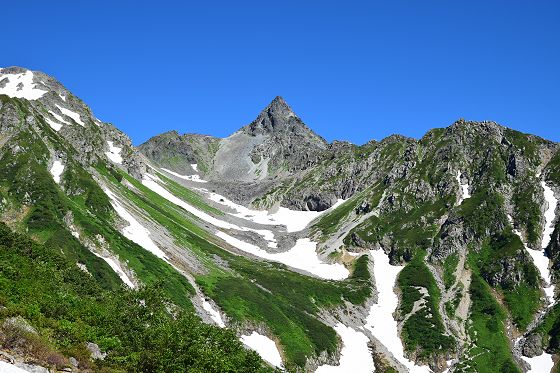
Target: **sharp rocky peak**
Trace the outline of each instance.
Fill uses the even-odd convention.
[[[248,125],[242,128],[242,132],[244,132],[252,135],[267,134],[272,134],[288,132],[298,132],[298,130],[311,131],[301,120],[282,97],[276,96],[268,106],[263,109],[255,120]]]

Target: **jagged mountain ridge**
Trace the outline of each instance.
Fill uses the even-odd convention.
[[[18,98],[18,86],[0,76],[0,91],[7,86],[9,96],[2,96],[0,112],[2,179],[0,216],[12,229],[29,235],[47,247],[57,245],[68,260],[105,287],[113,289],[120,280],[136,288],[162,279],[164,294],[180,308],[192,304],[202,319],[235,329],[248,345],[253,331],[274,340],[282,355],[278,357],[288,369],[314,371],[318,366],[342,364],[341,370],[350,368],[338,357],[350,354],[361,364],[355,369],[444,371],[453,358],[452,371],[527,370],[523,355],[547,357],[540,352],[556,353],[557,305],[550,306],[549,291],[558,271],[558,212],[549,213],[550,194],[559,196],[560,155],[557,144],[494,124],[459,121],[448,128],[432,130],[419,140],[396,136],[361,146],[337,142],[329,145],[303,125],[283,100],[275,99],[254,122],[232,135],[235,146],[223,146],[222,140],[207,136],[166,133],[140,147],[147,160],[109,125],[96,122],[88,107],[55,84],[48,88],[46,78],[34,71],[32,81],[46,92]],[[265,177],[239,166],[214,161],[221,150],[223,159],[239,154],[240,147],[247,158],[271,148],[268,164],[289,164],[285,168],[268,167]],[[535,261],[529,248],[539,249],[551,223],[555,226],[545,250],[551,260],[552,277],[543,276],[542,265]],[[378,334],[375,319],[396,323],[391,335]],[[272,209],[269,215],[234,204],[228,198]],[[369,341],[371,352],[350,342],[349,334]],[[307,211],[303,223],[295,226],[300,216],[278,206]],[[397,294],[383,276],[395,270]],[[375,308],[389,298],[395,297],[395,309]],[[3,75],[27,74],[25,69],[3,70]],[[92,139],[77,139],[77,132],[87,130]],[[302,143],[313,150],[300,158]],[[403,342],[403,352],[394,346],[394,337]],[[110,357],[116,355],[115,347],[103,347]],[[221,178],[242,175],[233,182]],[[54,165],[57,160],[63,167],[59,173]]]

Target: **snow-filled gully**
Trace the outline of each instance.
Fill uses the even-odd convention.
[[[158,257],[165,260],[167,255],[154,243],[150,237],[150,232],[135,219],[118,201],[113,193],[110,190],[106,189],[104,191],[110,199],[112,206],[121,218],[128,222],[128,226],[124,228],[122,232],[124,236]]]

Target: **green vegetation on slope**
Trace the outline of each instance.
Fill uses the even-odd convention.
[[[454,339],[446,334],[438,307],[440,300],[439,290],[433,277],[423,260],[424,256],[420,252],[400,273],[397,282],[402,293],[399,312],[402,318],[409,315],[403,326],[402,333],[403,341],[407,350],[416,352],[421,359],[427,359],[436,354],[441,354],[454,348]],[[423,305],[417,310],[413,310],[414,304],[423,299]],[[427,295],[418,290],[423,288]]]
[[[456,372],[468,372],[491,373],[498,372],[509,373],[520,372],[520,370],[513,361],[513,357],[509,345],[509,341],[505,333],[505,326],[506,314],[494,298],[489,287],[486,283],[477,273],[473,272],[470,290],[469,289],[472,302],[470,318],[472,321],[468,329],[469,334],[473,343],[466,355],[464,360],[459,363],[456,367]]]
[[[71,261],[61,254],[57,246],[38,244],[24,236],[14,233],[4,224],[0,223],[0,322],[9,317],[21,316],[30,322],[38,334],[24,332],[5,323],[0,329],[0,344],[5,348],[16,348],[33,357],[40,363],[61,369],[70,365],[67,357],[72,356],[78,359],[81,367],[99,371],[103,369],[108,371],[119,370],[149,372],[176,372],[193,371],[216,372],[251,372],[267,370],[256,353],[246,350],[231,331],[205,324],[190,312],[175,308],[171,314],[168,307],[169,300],[157,285],[134,291],[127,290],[123,287],[111,291],[103,290],[92,277],[86,275]],[[97,343],[107,355],[104,361],[91,361],[86,346],[87,342]]]
[[[131,201],[148,213],[150,217],[168,229],[175,238],[177,244],[197,255],[198,260],[206,266],[210,273],[197,276],[197,281],[207,295],[211,297],[234,322],[266,325],[277,338],[282,346],[288,367],[304,366],[307,357],[314,356],[324,351],[332,354],[337,348],[338,338],[333,329],[318,321],[316,317],[321,309],[341,305],[344,299],[356,304],[362,303],[369,297],[371,290],[369,283],[370,274],[367,268],[367,257],[360,258],[356,262],[352,277],[345,281],[324,281],[290,271],[284,265],[252,260],[225,251],[212,242],[215,238],[192,222],[192,215],[164,199],[124,173],[123,177],[135,188],[129,189],[119,184],[112,178],[113,185]]]

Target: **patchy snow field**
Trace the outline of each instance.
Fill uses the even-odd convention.
[[[165,260],[166,260],[165,253],[150,239],[150,232],[137,221],[117,200],[114,194],[109,190],[105,188],[105,192],[110,199],[113,207],[121,218],[128,222],[130,224],[122,230],[123,235],[127,238],[139,245],[156,256]]]
[[[12,74],[0,73],[0,82],[7,78],[8,80],[2,88],[0,88],[0,94],[4,94],[11,97],[28,99],[29,100],[35,100],[41,98],[47,91],[35,88],[35,83],[33,83],[33,72],[29,71],[24,72],[26,73]]]
[[[61,112],[65,115],[71,118],[77,123],[82,126],[85,127],[85,123],[81,120],[81,118],[79,114],[73,111],[66,108],[60,106],[56,104],[56,105]]]
[[[544,353],[539,356],[536,356],[532,358],[524,357],[526,356],[521,356],[523,360],[524,360],[532,367],[526,373],[546,373],[551,372],[554,365],[554,362],[551,354]]]
[[[118,164],[122,164],[122,156],[120,155],[121,149],[122,148],[114,146],[113,141],[107,141],[107,143],[109,147],[109,151],[105,153],[108,158],[113,162]]]
[[[214,309],[210,303],[203,299],[202,300],[202,304],[203,308],[217,325],[222,328],[225,328],[225,324],[219,312]]]
[[[371,352],[368,346],[369,339],[366,335],[351,328],[339,323],[334,329],[341,338],[343,344],[339,365],[323,365],[318,367],[316,373],[344,372],[361,373],[367,373],[374,372],[375,368]]]
[[[398,305],[398,296],[394,291],[394,287],[396,283],[397,276],[404,267],[390,265],[388,256],[380,249],[378,250],[371,250],[370,254],[374,262],[374,276],[377,292],[378,290],[378,303],[372,305],[369,313],[366,319],[366,328],[370,330],[375,337],[385,346],[396,359],[408,368],[410,372],[432,372],[427,366],[417,366],[414,362],[407,359],[404,355],[404,350],[402,342],[399,336],[397,323],[393,316],[393,314]]]
[[[167,169],[166,168],[162,168],[160,169],[170,174],[182,179],[191,181],[196,182],[202,183],[206,183],[207,181],[200,178],[200,176],[196,174],[192,175],[182,175],[175,172]]]
[[[50,170],[51,175],[52,174],[54,181],[58,184],[60,184],[60,178],[64,170],[64,166],[60,161],[56,160],[55,160]]]
[[[254,331],[249,335],[242,335],[240,338],[241,342],[258,353],[263,359],[272,365],[281,369],[282,365],[282,361],[280,353],[274,341],[269,338]]]
[[[340,263],[330,264],[322,262],[318,257],[316,251],[316,243],[307,238],[298,239],[295,245],[289,251],[278,253],[269,253],[252,244],[242,241],[223,232],[217,230],[216,236],[222,239],[231,245],[241,250],[264,259],[281,263],[293,268],[303,270],[324,279],[337,280],[343,280],[349,276],[349,271]]]

